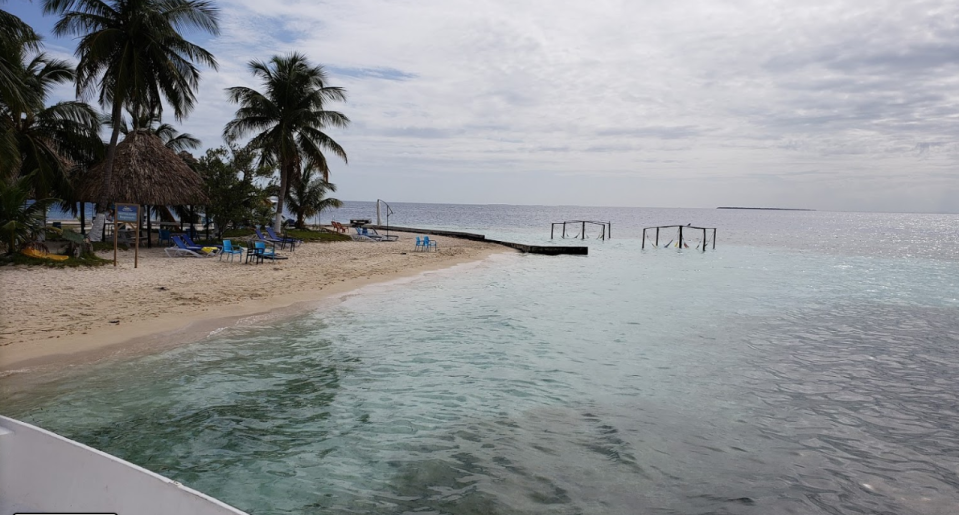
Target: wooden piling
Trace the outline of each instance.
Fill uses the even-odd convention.
[[[85,220],[85,205],[84,201],[79,203],[80,208],[79,212],[80,220],[80,230],[81,228],[80,234],[86,237]]]
[[[659,228],[657,227],[656,229],[655,244],[658,248],[659,242],[658,244],[659,236]]]
[[[713,231],[713,237],[712,248],[715,249],[716,239],[716,228],[714,228]]]
[[[682,249],[683,247],[683,228],[681,225],[679,228],[679,237],[678,248]]]
[[[706,239],[706,235],[707,233],[705,228],[704,227],[703,232],[702,249],[704,253],[706,250],[706,246],[707,242]]]
[[[581,238],[583,240],[585,240],[585,227],[586,223],[582,221]]]
[[[145,211],[147,215],[147,233],[148,239],[147,244],[147,248],[152,248],[152,222],[151,211],[150,206],[145,206]]]

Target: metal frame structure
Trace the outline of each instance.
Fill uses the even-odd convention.
[[[648,229],[649,230],[655,229],[655,236],[654,245],[658,247],[659,243],[659,237],[660,229],[679,228],[679,240],[678,242],[679,248],[683,248],[683,230],[703,230],[703,240],[702,251],[706,252],[707,235],[707,231],[712,230],[712,249],[715,250],[716,236],[717,228],[696,227],[688,224],[686,225],[673,225],[646,227],[643,230],[642,244],[641,248],[645,249],[646,234]]]
[[[611,238],[611,222],[580,220],[568,220],[570,221],[558,222],[553,222],[551,225],[551,239],[554,239],[555,229],[557,225],[562,225],[562,238],[566,239],[567,224],[581,224],[581,228],[580,239],[585,239],[585,232],[587,224],[602,226],[602,232],[600,238],[605,241],[606,239]]]

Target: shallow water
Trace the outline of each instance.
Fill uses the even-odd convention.
[[[959,506],[959,406],[955,383],[959,357],[959,262],[948,257],[907,258],[902,248],[872,257],[857,251],[799,249],[748,233],[772,233],[751,228],[726,228],[714,253],[640,248],[640,240],[625,235],[604,243],[591,240],[589,257],[495,256],[482,264],[429,274],[414,281],[369,288],[336,306],[275,324],[224,331],[202,342],[123,362],[99,364],[24,394],[4,397],[0,410],[143,465],[253,513],[705,513],[954,514]],[[542,234],[504,223],[490,225],[485,232],[540,241]]]

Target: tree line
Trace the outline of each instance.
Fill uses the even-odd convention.
[[[260,88],[232,87],[225,92],[237,110],[222,132],[226,144],[195,160],[187,152],[200,146],[200,141],[163,121],[170,113],[178,123],[186,119],[196,105],[201,66],[214,70],[219,66],[213,54],[183,37],[189,31],[219,35],[219,9],[211,0],[41,0],[44,14],[58,17],[53,34],[76,37],[76,65],[45,54],[42,39],[25,21],[0,8],[0,199],[0,231],[9,253],[26,241],[42,226],[46,207],[57,203],[76,215],[79,201],[74,188],[85,170],[100,163],[104,168],[97,206],[103,210],[117,199],[110,198],[114,158],[121,135],[134,131],[147,131],[159,137],[170,151],[179,153],[204,179],[210,204],[205,209],[220,230],[241,224],[266,222],[271,218],[279,232],[285,208],[296,215],[298,226],[323,209],[338,207],[339,201],[325,197],[336,188],[330,181],[329,154],[347,162],[347,153],[327,131],[347,127],[350,121],[342,112],[328,109],[330,104],[347,100],[345,89],[330,85],[325,70],[297,51],[247,63]],[[73,83],[77,99],[50,104],[49,97],[55,85]],[[276,196],[275,207],[267,198]]]

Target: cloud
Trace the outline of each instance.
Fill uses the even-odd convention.
[[[959,197],[943,198],[939,192],[959,190],[959,144],[956,140],[959,103],[959,12],[951,2],[875,0],[772,2],[757,0],[595,1],[587,3],[558,3],[546,0],[441,1],[331,0],[320,3],[304,0],[222,0],[223,35],[202,42],[222,63],[218,72],[204,71],[198,107],[182,127],[213,147],[219,144],[222,128],[235,111],[223,89],[235,85],[258,87],[245,67],[248,61],[297,50],[326,67],[332,83],[347,88],[349,101],[336,107],[355,121],[349,129],[330,131],[350,154],[350,166],[331,161],[341,197],[351,199],[383,198],[412,201],[487,202],[669,206],[784,203],[796,207],[959,211]],[[478,187],[493,173],[503,187]],[[709,186],[693,196],[689,189],[696,183]],[[433,181],[400,180],[426,175]]]

